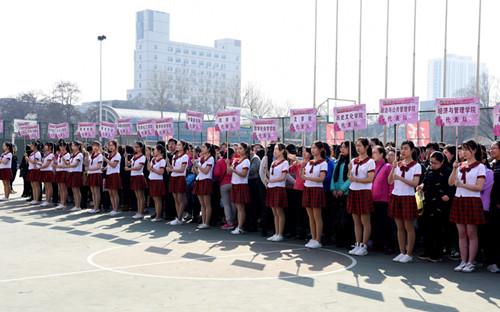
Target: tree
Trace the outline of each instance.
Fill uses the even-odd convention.
[[[163,111],[166,110],[173,109],[170,104],[168,99],[171,92],[172,92],[171,88],[172,78],[164,68],[162,70],[156,71],[156,70],[151,74],[149,78],[146,99],[152,109],[161,111],[161,115],[163,119]]]
[[[252,117],[257,118],[261,118],[269,116],[273,109],[272,101],[269,97],[265,96],[261,90],[253,83],[249,82],[242,91],[241,102],[241,106],[245,107],[250,109],[252,113]]]
[[[190,101],[191,95],[193,94],[191,89],[192,85],[191,80],[193,74],[189,74],[189,70],[184,67],[183,69],[177,68],[176,73],[174,84],[173,93],[177,101],[176,106],[178,113],[178,122],[180,121],[180,117],[183,111],[185,112],[186,108]]]
[[[65,81],[61,80],[55,84],[52,93],[51,102],[55,103],[60,104],[60,111],[63,115],[67,122],[77,121],[79,113],[74,106],[80,99],[80,90],[77,84],[70,81]]]

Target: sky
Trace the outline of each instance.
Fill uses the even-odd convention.
[[[82,101],[99,101],[99,46],[98,35],[106,35],[107,39],[103,42],[103,100],[126,99],[126,90],[133,87],[133,57],[135,45],[135,12],[148,9],[170,13],[170,40],[209,46],[213,46],[215,39],[232,38],[242,40],[242,86],[253,82],[278,105],[290,104],[294,108],[313,107],[314,49],[314,0],[109,0],[44,0],[24,0],[20,1],[1,1],[0,6],[0,27],[3,41],[0,53],[0,97],[11,97],[30,90],[49,91],[58,80],[70,80],[80,85]],[[361,85],[361,103],[366,103],[369,111],[378,111],[378,99],[384,98],[386,18],[387,0],[364,0],[362,4]],[[412,97],[413,27],[414,0],[390,0],[388,97]],[[337,98],[358,101],[358,85],[360,0],[339,0],[337,83]],[[446,0],[417,0],[416,59],[415,95],[426,101],[427,89],[427,65],[429,59],[442,57],[444,52],[444,16]],[[318,0],[317,35],[317,69],[316,106],[335,96],[335,0]],[[479,0],[449,0],[448,25],[448,53],[477,57]],[[482,0],[481,63],[486,63],[491,75],[500,77],[499,43],[497,36],[500,25],[500,0]]]

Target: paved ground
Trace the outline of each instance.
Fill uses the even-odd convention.
[[[472,274],[456,273],[452,270],[456,263],[451,261],[435,264],[419,261],[407,265],[391,263],[391,257],[376,253],[360,258],[349,257],[344,250],[333,248],[309,250],[302,246],[306,242],[291,240],[279,244],[269,243],[257,234],[233,236],[226,231],[215,229],[199,231],[191,224],[177,227],[131,219],[132,213],[122,213],[117,219],[103,215],[90,215],[84,212],[74,213],[56,211],[52,208],[29,207],[18,195],[7,203],[0,203],[0,311],[157,311],[171,309],[177,311],[387,311],[500,311],[500,276],[482,270]],[[21,190],[21,185],[15,185],[15,189]]]

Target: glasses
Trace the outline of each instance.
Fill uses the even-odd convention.
[[[494,150],[499,150],[499,148],[497,147],[495,147],[493,148],[488,149],[491,151]]]

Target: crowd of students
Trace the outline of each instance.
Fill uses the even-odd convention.
[[[435,143],[419,148],[411,141],[403,141],[396,151],[394,143],[383,144],[376,138],[359,138],[356,142],[344,141],[339,146],[316,141],[309,147],[273,143],[266,147],[241,143],[229,147],[224,142],[220,147],[206,142],[199,147],[193,146],[182,140],[159,141],[155,147],[137,141],[134,146],[121,146],[114,139],[103,146],[97,141],[88,146],[80,142],[68,143],[61,139],[58,143],[34,141],[28,146],[21,165],[28,168],[23,196],[30,196],[29,205],[54,206],[58,210],[77,211],[92,206],[87,213],[96,214],[103,210],[113,217],[124,211],[134,210],[133,220],[143,219],[148,213],[152,223],[170,219],[169,225],[178,226],[188,221],[197,222],[200,230],[217,226],[236,235],[259,230],[269,241],[278,242],[286,238],[309,239],[305,246],[311,248],[334,243],[341,248],[348,248],[351,255],[366,256],[371,249],[397,255],[393,262],[408,263],[413,261],[415,246],[422,242],[423,253],[417,258],[439,263],[444,257],[461,262],[454,270],[458,272],[473,272],[482,263],[491,272],[500,272],[497,266],[500,254],[500,168],[495,167],[500,158],[500,142],[493,142],[489,150],[472,140],[465,141],[460,147]],[[9,201],[13,171],[14,147],[5,141],[0,162],[0,178],[4,185],[4,201]],[[154,205],[154,212],[149,213],[150,203]],[[74,207],[67,207],[71,198]]]

